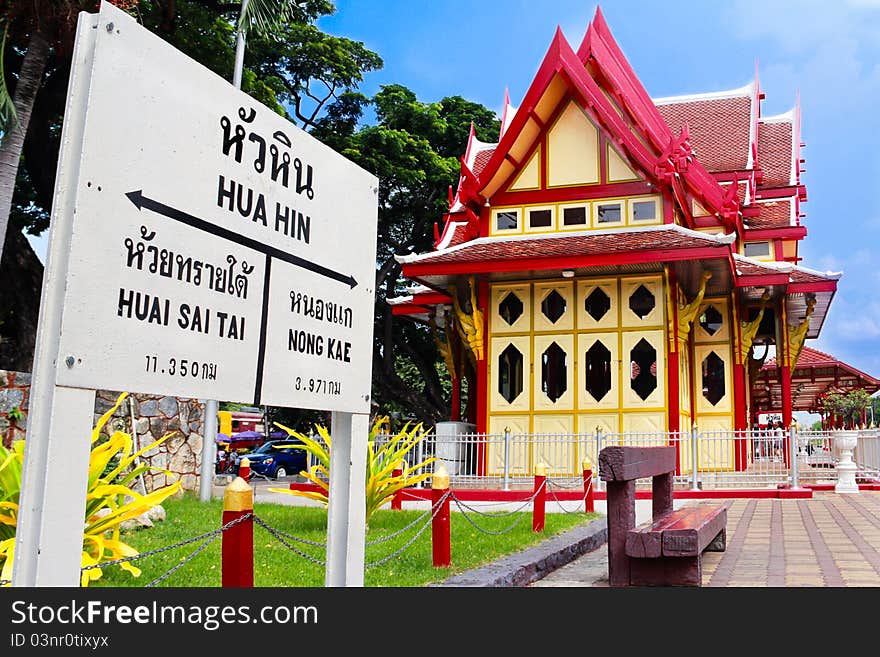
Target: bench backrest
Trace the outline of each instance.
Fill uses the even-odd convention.
[[[599,470],[600,478],[604,481],[615,481],[620,482],[661,475],[675,471],[675,446],[644,447],[622,446],[610,446],[602,449],[599,455]]]

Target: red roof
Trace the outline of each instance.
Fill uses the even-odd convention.
[[[758,164],[763,171],[762,187],[775,187],[788,186],[795,183],[791,179],[792,157],[792,140],[793,124],[788,121],[778,121],[768,122],[758,121]]]
[[[701,164],[711,172],[746,170],[750,148],[751,98],[744,95],[734,97],[697,99],[680,102],[660,102],[656,107],[674,134],[678,134],[682,126],[687,123],[689,127],[691,144]]]
[[[735,264],[737,272],[741,276],[754,276],[777,275],[783,275],[789,272],[740,256],[735,256]]]
[[[457,247],[415,256],[402,256],[397,259],[404,264],[425,264],[482,262],[528,258],[555,258],[575,256],[609,255],[641,251],[717,248],[729,252],[729,240],[671,225],[649,229],[622,229],[605,232],[587,232],[552,234],[539,237],[518,236],[482,238],[465,243]]]
[[[827,393],[836,390],[864,389],[870,395],[880,390],[880,380],[838,360],[829,354],[804,346],[798,358],[797,363],[792,373],[792,410],[820,411],[820,400]],[[759,411],[778,410],[782,408],[782,393],[778,378],[776,358],[768,358],[755,378],[752,390],[752,398],[755,409]]]
[[[796,368],[808,367],[813,368],[839,366],[859,376],[869,383],[880,386],[880,380],[853,367],[835,358],[834,356],[804,345],[802,349],[797,361]],[[775,357],[769,357],[760,370],[764,371],[777,369],[777,363]]]
[[[812,272],[801,269],[794,269],[789,276],[792,283],[801,283],[824,282],[828,281],[829,277],[816,272]],[[836,280],[836,278],[832,278],[832,280]]]
[[[762,229],[788,227],[792,225],[791,216],[791,200],[787,199],[778,199],[771,201],[758,203],[754,206],[760,209],[760,215],[749,219],[747,223],[749,229]]]
[[[479,176],[495,151],[494,147],[480,151],[476,154],[474,162],[473,171],[474,175]]]

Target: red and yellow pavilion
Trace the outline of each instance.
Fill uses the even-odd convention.
[[[458,419],[460,382],[466,379],[471,398],[466,417],[482,433],[558,434],[643,432],[747,429],[754,406],[753,388],[764,361],[752,357],[758,344],[776,348],[784,423],[792,422],[792,374],[806,339],[818,337],[840,276],[802,267],[798,244],[805,237],[799,107],[778,116],[763,116],[759,80],[731,91],[651,99],[597,11],[580,45],[575,50],[558,29],[534,79],[518,108],[505,101],[498,143],[482,143],[471,133],[462,162],[460,179],[432,252],[398,257],[404,275],[415,283],[407,295],[390,301],[394,313],[431,324],[437,332],[454,385],[452,419]],[[744,468],[745,445],[730,455],[729,467]]]

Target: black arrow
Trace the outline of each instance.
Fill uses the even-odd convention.
[[[142,190],[135,190],[126,194],[129,200],[140,210],[144,208],[203,231],[225,239],[267,255],[313,272],[320,275],[349,285],[352,289],[357,286],[357,282],[352,275],[345,275],[302,258],[226,229],[150,198],[143,195]]]

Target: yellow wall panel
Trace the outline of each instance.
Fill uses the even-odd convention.
[[[585,410],[615,408],[619,407],[619,389],[621,372],[618,341],[620,337],[616,331],[608,333],[587,333],[578,335],[577,359],[578,363],[578,407]],[[603,396],[597,400],[591,392],[587,390],[588,373],[587,368],[589,364],[587,353],[598,340],[610,353],[610,390]]]
[[[530,443],[528,437],[530,433],[530,417],[526,415],[507,415],[503,416],[489,416],[489,431],[492,436],[487,442],[486,449],[486,462],[489,475],[503,475],[505,453],[503,436],[506,428],[510,430],[511,438],[509,449],[509,474],[523,475],[532,474],[530,467]]]
[[[608,171],[607,173],[609,182],[615,182],[637,180],[640,178],[628,165],[615,149],[609,145],[607,148],[607,161]]]
[[[513,190],[523,190],[538,189],[540,186],[540,167],[539,169],[541,148],[539,146],[532,155],[515,180],[508,189]]]
[[[571,101],[548,132],[548,187],[596,183],[599,181],[598,131],[578,105]]]
[[[510,336],[508,337],[493,337],[490,341],[490,361],[488,365],[490,374],[489,409],[490,413],[498,411],[530,411],[531,376],[530,371],[530,357],[531,353],[529,336]],[[512,345],[522,356],[522,389],[516,397],[510,402],[499,392],[500,365],[499,360],[508,345]]]
[[[529,284],[520,284],[518,285],[496,285],[491,287],[490,298],[490,326],[492,334],[519,332],[529,332],[531,328],[531,293]],[[513,293],[522,304],[522,311],[513,324],[509,324],[501,315],[501,305],[505,300],[507,295]]]
[[[533,311],[535,331],[564,331],[573,329],[574,319],[574,307],[573,284],[569,282],[551,282],[534,284],[534,302]],[[545,314],[542,305],[554,290],[565,301],[565,309],[561,316],[554,322]]]
[[[694,349],[694,373],[696,385],[696,410],[698,417],[698,424],[702,425],[701,415],[705,414],[730,413],[732,406],[732,362],[729,345],[725,343],[718,344],[696,345]],[[711,392],[703,385],[709,381],[704,381],[704,365],[711,357],[714,362],[720,361],[723,365],[723,377],[724,395],[713,405],[707,397]],[[717,359],[710,356],[714,353]]]
[[[665,408],[665,343],[664,330],[649,330],[647,331],[627,331],[622,334],[621,370],[622,378],[621,384],[624,408],[631,409],[650,407]],[[643,400],[633,387],[633,365],[632,354],[633,350],[644,339],[654,350],[656,357],[656,386]]]
[[[699,467],[700,471],[728,471],[734,468],[735,460],[735,443],[728,432],[732,430],[733,422],[731,416],[701,416],[698,421],[698,427],[702,437],[698,446]]]
[[[634,412],[630,411],[623,414],[623,430],[625,433],[630,432],[640,432],[661,434],[666,431],[666,417],[664,412]],[[666,444],[666,437],[658,435],[657,445],[661,445]]]
[[[696,343],[719,342],[726,342],[730,340],[730,321],[727,298],[707,298],[700,308],[693,322],[694,338]],[[714,333],[710,332],[714,326],[708,322],[712,317],[706,314],[711,306],[720,314],[722,322],[720,327],[716,329]],[[703,325],[704,321],[707,325],[706,329]]]
[[[574,423],[572,414],[558,415],[542,415],[535,415],[533,424],[535,436],[532,443],[533,467],[542,461],[550,466],[550,476],[577,472],[576,467],[576,450],[571,436],[574,432]]]
[[[651,276],[649,277],[630,277],[621,279],[620,305],[621,309],[621,322],[623,327],[635,327],[664,326],[665,295],[661,277]],[[641,317],[632,310],[632,298],[642,285],[654,298],[653,308],[648,313]]]
[[[533,409],[538,410],[573,410],[574,398],[574,380],[575,362],[573,346],[573,336],[569,334],[560,335],[538,335],[534,336],[533,397]],[[550,369],[552,365],[548,357],[548,364],[544,364],[544,353],[551,349],[554,342],[564,353],[565,391],[553,401],[544,389],[544,375],[545,367],[548,371],[548,375],[552,375]]]
[[[577,289],[576,315],[578,329],[585,330],[597,329],[616,328],[618,323],[618,279],[587,279],[577,282]],[[609,307],[605,315],[600,315],[597,321],[586,309],[586,301],[598,289],[606,295],[609,301]]]

